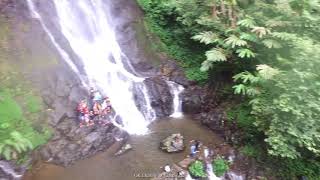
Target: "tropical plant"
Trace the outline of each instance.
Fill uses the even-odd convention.
[[[33,149],[33,145],[32,145],[31,141],[24,137],[18,132],[17,131],[13,131],[10,133],[10,137],[6,139],[2,142],[0,142],[0,153],[6,160],[10,160],[15,157],[17,157],[17,154],[22,154],[20,153],[26,152]]]
[[[219,156],[215,158],[212,164],[213,164],[213,171],[216,176],[220,177],[224,175],[229,169],[229,165],[227,161],[225,160],[220,156]]]
[[[203,162],[202,162],[198,160],[197,160],[192,163],[191,164],[188,168],[189,171],[192,176],[199,177],[207,177],[207,174],[206,174]]]
[[[292,44],[291,58],[290,61],[278,56],[279,61],[286,62],[287,66],[280,70],[266,65],[261,65],[257,66],[258,74],[253,74],[248,72],[239,74],[233,77],[235,80],[243,83],[234,86],[235,94],[249,95],[251,98],[252,113],[257,117],[255,125],[267,135],[266,141],[270,146],[268,153],[273,155],[295,159],[306,153],[311,153],[316,156],[320,156],[320,146],[319,144],[320,136],[318,132],[320,128],[319,122],[320,104],[317,99],[320,99],[320,94],[316,89],[320,89],[320,83],[318,83],[320,77],[316,69],[320,67],[320,63],[316,58],[320,56],[319,45],[314,45],[313,40],[303,39],[299,39]],[[307,64],[304,62],[309,59]]]

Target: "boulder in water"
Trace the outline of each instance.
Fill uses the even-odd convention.
[[[179,133],[177,134],[173,134],[168,137],[161,142],[160,144],[160,148],[165,151],[169,153],[175,152],[179,152],[184,150],[184,137]]]

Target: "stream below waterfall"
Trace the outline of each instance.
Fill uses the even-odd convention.
[[[64,168],[53,165],[42,163],[34,167],[32,171],[26,174],[24,180],[105,180],[133,180],[138,179],[133,175],[140,173],[151,174],[158,174],[163,171],[159,168],[167,164],[171,164],[181,162],[188,154],[190,149],[186,148],[183,152],[170,154],[164,152],[159,149],[159,142],[173,133],[181,133],[185,138],[186,146],[190,140],[197,139],[212,148],[217,146],[222,143],[222,139],[205,127],[187,117],[181,118],[169,118],[156,121],[149,126],[151,131],[150,134],[142,136],[131,136],[129,140],[134,149],[121,156],[116,157],[113,155],[118,148],[117,144],[113,145],[110,149],[91,158],[78,161],[70,167]]]

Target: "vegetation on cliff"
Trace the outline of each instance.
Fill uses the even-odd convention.
[[[21,164],[23,160],[25,160],[29,152],[47,141],[51,134],[50,130],[49,130],[45,121],[41,115],[44,109],[41,99],[32,89],[19,72],[12,61],[13,61],[9,54],[12,50],[9,43],[10,35],[10,28],[7,19],[0,16],[0,23],[1,26],[0,31],[0,151],[1,159],[3,158],[7,160],[14,160]]]
[[[307,176],[312,179],[320,177],[319,167],[320,163],[320,100],[319,85],[320,75],[319,71],[320,65],[320,48],[318,32],[320,25],[320,5],[318,0],[201,0],[137,0],[144,11],[146,23],[149,30],[161,39],[160,50],[165,52],[181,63],[190,79],[210,83],[218,73],[224,72],[233,76],[234,82],[233,87],[228,90],[235,93],[242,102],[237,107],[231,108],[229,114],[233,115],[230,119],[237,122],[244,132],[243,139],[247,145],[244,151],[269,164],[277,163],[277,168],[272,169],[280,179],[291,179],[300,176]]]

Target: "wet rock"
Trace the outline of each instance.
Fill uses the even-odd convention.
[[[196,114],[201,112],[202,108],[202,101],[203,103],[205,93],[204,93],[203,89],[200,88],[195,86],[196,87],[190,87],[186,89],[181,93],[182,103],[182,111],[187,114]]]
[[[111,133],[114,128],[112,125],[108,126],[95,125],[88,127],[78,128],[76,123],[75,123],[70,119],[66,119],[59,124],[64,124],[62,125],[57,125],[59,133],[59,138],[55,138],[54,137],[55,141],[51,141],[47,144],[41,149],[41,153],[42,159],[47,160],[51,159],[51,162],[60,165],[67,166],[79,159],[82,159],[91,156],[96,153],[104,150],[112,145],[115,141],[112,133]]]
[[[184,86],[185,87],[189,86],[192,83],[186,77],[183,70],[177,63],[177,62],[172,61],[168,60],[166,60],[165,63],[162,64],[160,68],[161,74],[162,75],[168,78],[168,80],[175,82]]]
[[[153,77],[151,78],[147,78],[144,82],[147,87],[148,93],[150,97],[151,107],[155,110],[157,118],[158,117],[165,117],[171,115],[173,111],[173,97],[170,91],[170,87],[164,79],[160,77]]]
[[[126,144],[124,145],[119,149],[121,150],[119,150],[113,155],[118,156],[119,156],[131,150],[132,150],[132,146],[130,144]]]
[[[169,153],[175,152],[179,152],[184,150],[184,138],[181,134],[177,133],[179,134],[173,134],[168,137],[161,142],[160,145],[160,149],[161,149]]]
[[[22,177],[28,166],[30,165],[31,161],[29,160],[27,161],[23,164],[18,166],[14,163],[9,161],[1,160],[0,161],[0,180],[18,180],[22,179]]]
[[[199,117],[197,118],[201,120],[201,123],[207,126],[211,129],[218,133],[220,133],[218,132],[224,133],[224,127],[227,120],[226,114],[225,114],[224,110],[220,108],[215,108],[217,109],[214,109],[209,112],[207,112],[201,113]]]

